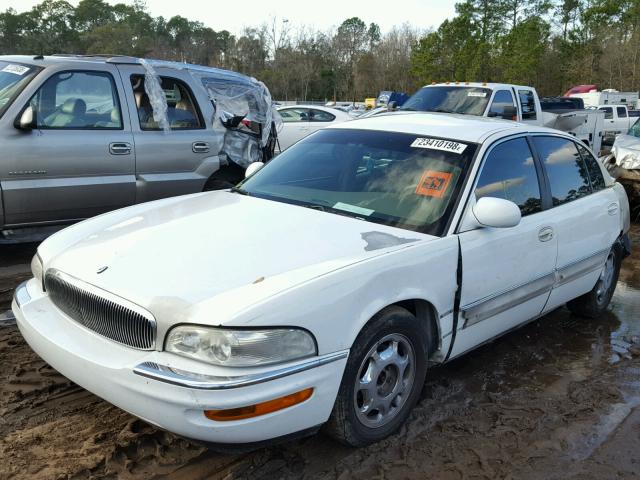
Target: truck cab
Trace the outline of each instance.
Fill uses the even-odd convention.
[[[611,105],[607,104],[605,105],[598,105],[597,108],[599,111],[603,111],[605,115],[604,120],[604,135],[606,139],[613,140],[618,135],[629,130],[635,123],[639,119],[636,117],[630,117],[627,105]]]

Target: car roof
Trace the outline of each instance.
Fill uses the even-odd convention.
[[[29,55],[4,55],[0,56],[1,61],[13,62],[44,67],[52,65],[67,64],[72,62],[95,63],[129,63],[140,64],[140,59],[133,57],[114,55],[71,55],[62,54],[58,55],[37,56]]]
[[[424,136],[430,136],[458,140],[466,142],[481,143],[493,134],[503,133],[509,135],[520,133],[545,133],[562,134],[564,133],[553,129],[520,123],[508,120],[501,120],[476,116],[456,114],[415,112],[391,112],[364,118],[357,118],[352,121],[335,125],[327,128],[371,130],[414,134]]]
[[[484,88],[488,88],[493,90],[502,89],[511,89],[509,88],[536,90],[530,86],[510,84],[501,83],[481,82],[443,82],[423,86],[426,87],[447,86],[452,87],[465,87]]]

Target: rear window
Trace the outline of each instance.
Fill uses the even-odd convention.
[[[598,191],[604,189],[606,185],[602,171],[598,162],[596,158],[582,145],[578,143],[577,145],[581,155],[587,167],[593,191]]]
[[[535,120],[537,117],[536,110],[535,97],[532,90],[519,90],[518,95],[520,100],[522,111],[522,116],[523,120]]]
[[[619,118],[627,118],[627,112],[626,108],[622,107],[617,107],[617,114]]]
[[[0,118],[20,93],[37,74],[42,69],[35,66],[9,62],[4,61],[0,61]]]

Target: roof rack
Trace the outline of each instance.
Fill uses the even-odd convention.
[[[106,63],[123,64],[139,64],[141,63],[139,58],[125,55],[109,54],[54,54],[50,56],[56,57],[73,58],[88,59],[95,58],[104,59]]]

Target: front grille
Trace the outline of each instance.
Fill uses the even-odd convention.
[[[151,313],[136,305],[121,298],[54,269],[48,269],[45,276],[45,288],[53,303],[62,311],[72,319],[87,328],[118,343],[139,349],[153,349],[155,345],[156,323]]]

